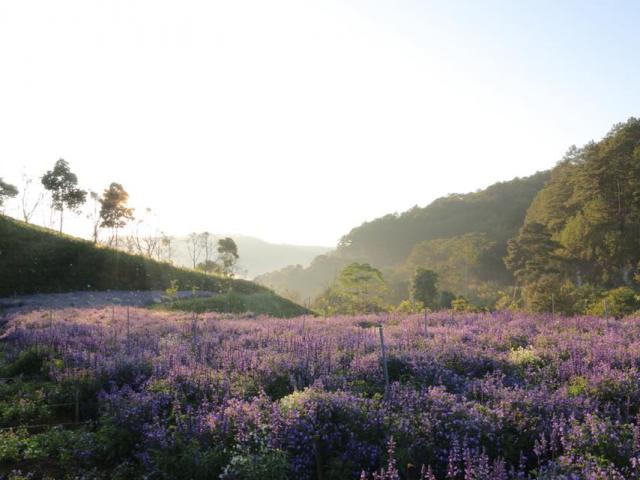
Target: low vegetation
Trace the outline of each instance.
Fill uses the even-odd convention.
[[[506,312],[487,314],[439,312],[428,315],[304,317],[292,319],[234,317],[227,314],[191,314],[132,309],[128,318],[119,310],[66,309],[53,319],[38,311],[11,319],[0,357],[0,473],[13,480],[25,478],[294,479],[300,480],[359,479],[497,480],[571,478],[640,479],[639,369],[640,316],[618,321],[588,316],[566,318]],[[378,325],[382,327],[386,356],[382,355]]]
[[[201,313],[206,312],[237,313],[246,312],[255,315],[264,315],[287,318],[302,315],[311,311],[287,299],[278,296],[270,292],[243,293],[230,292],[208,297],[197,297],[171,300],[153,306],[154,309],[163,310],[177,310]]]

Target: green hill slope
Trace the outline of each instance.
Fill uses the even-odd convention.
[[[0,297],[36,293],[52,293],[87,290],[164,290],[176,280],[180,289],[195,289],[216,292],[232,292],[236,295],[268,300],[270,305],[275,305],[278,311],[284,310],[292,314],[305,311],[301,307],[274,294],[271,290],[250,281],[217,277],[177,267],[140,256],[97,246],[88,241],[57,233],[48,229],[28,224],[0,214]],[[255,299],[251,302],[240,302],[240,305],[255,305]],[[215,301],[210,309],[215,309]]]

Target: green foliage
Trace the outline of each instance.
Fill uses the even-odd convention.
[[[170,286],[165,289],[165,293],[168,298],[172,300],[174,300],[177,298],[177,294],[179,290],[179,282],[176,280],[171,280],[170,285]]]
[[[249,452],[240,452],[234,455],[231,459],[220,478],[226,480],[286,480],[289,476],[289,468],[285,453],[279,450],[264,448],[255,453]]]
[[[469,302],[466,298],[462,296],[457,297],[451,301],[451,307],[454,311],[463,312],[479,312],[482,310],[475,305]]]
[[[457,297],[450,291],[445,290],[440,292],[438,303],[438,307],[442,309],[447,309],[452,308],[453,302]]]
[[[475,302],[476,298],[471,293],[476,290],[476,285],[464,280],[509,285],[513,280],[501,260],[506,252],[506,241],[517,234],[532,200],[549,179],[549,172],[541,172],[532,176],[499,183],[477,192],[451,195],[437,199],[426,207],[415,207],[401,214],[387,215],[355,228],[341,239],[339,246],[334,252],[316,257],[309,267],[292,266],[257,277],[255,281],[279,291],[299,292],[301,298],[317,296],[329,286],[342,268],[353,262],[368,263],[383,270],[393,296],[392,301],[397,303],[407,298],[409,279],[417,266],[432,269],[440,275],[441,287],[466,295]],[[442,257],[437,259],[438,265],[422,262],[422,253],[428,253],[428,247],[418,248],[419,243],[439,240]],[[459,258],[458,246],[462,244],[466,247],[464,261]],[[406,261],[414,248],[420,251],[413,260]],[[495,295],[486,296],[487,304],[497,297],[497,289]],[[467,234],[473,234],[467,238],[458,238]]]
[[[113,229],[115,232],[115,243],[117,249],[118,243],[118,229],[124,227],[128,221],[133,219],[133,209],[128,207],[127,203],[129,196],[121,184],[114,182],[110,184],[109,188],[104,190],[103,194],[100,200],[101,207],[100,212],[101,221],[100,226]]]
[[[609,291],[599,300],[594,302],[588,309],[588,313],[595,315],[602,316],[606,314],[613,317],[620,318],[633,313],[640,309],[640,298],[633,289],[626,287],[620,287]],[[606,313],[605,311],[606,304]]]
[[[539,281],[542,277],[560,273],[559,263],[557,252],[561,247],[559,243],[551,238],[551,234],[543,224],[533,222],[525,225],[520,231],[518,236],[508,242],[507,254],[504,261],[506,265],[520,284],[531,284]]]
[[[174,443],[165,448],[152,450],[150,455],[152,463],[162,478],[173,479],[198,480],[206,480],[219,477],[226,463],[228,457],[223,450],[215,446],[202,446],[197,440],[185,440],[178,434]]]
[[[47,369],[47,361],[49,356],[49,352],[41,348],[31,347],[20,352],[16,360],[5,366],[0,371],[0,376],[5,377],[16,377],[21,375],[28,376],[45,376],[48,374]]]
[[[395,312],[406,314],[417,313],[423,312],[425,308],[421,302],[417,302],[409,300],[404,300],[398,304],[394,309]]]
[[[0,431],[0,465],[28,463],[37,467],[33,473],[40,473],[35,477],[40,478],[45,474],[50,478],[64,478],[65,474],[69,474],[81,472],[86,459],[94,452],[95,444],[92,434],[83,430],[64,430],[54,427],[46,432],[31,434],[25,429]]]
[[[526,347],[520,346],[516,348],[512,348],[509,355],[509,359],[511,363],[520,368],[537,367],[544,365],[544,361],[537,353],[533,346],[528,346]]]
[[[156,305],[152,308],[160,309],[190,311],[200,313],[209,311],[234,313],[249,312],[259,315],[265,315],[288,318],[302,315],[309,312],[305,308],[287,299],[280,297],[269,291],[252,293],[245,293],[233,291],[211,297],[199,297],[185,298]]]
[[[563,275],[572,279],[576,285],[584,282],[607,287],[631,286],[634,271],[640,260],[640,249],[636,246],[640,232],[640,119],[630,118],[627,122],[615,125],[602,141],[588,144],[581,148],[572,147],[563,159],[553,171],[550,182],[535,198],[527,214],[527,223],[535,222],[544,225],[554,238],[562,247],[562,254],[566,261],[562,270]]]
[[[210,274],[222,274],[221,268],[219,264],[212,260],[206,260],[203,262],[201,262],[196,265],[196,269],[203,272]]]
[[[411,282],[411,298],[429,308],[433,309],[436,305],[438,297],[438,289],[437,285],[438,279],[438,274],[434,271],[420,267],[416,269]]]
[[[487,233],[492,241],[503,242],[514,236],[522,224],[527,209],[533,198],[549,178],[549,172],[542,172],[526,178],[517,178],[507,182],[497,183],[481,191],[465,194],[453,194],[436,200],[426,207],[415,207],[399,215],[387,215],[371,222],[367,222],[355,228],[341,239],[338,249],[340,255],[344,256],[364,258],[372,264],[384,267],[401,263],[409,254],[415,245],[426,240],[449,238],[474,232]]]
[[[505,268],[496,252],[500,251],[497,243],[489,239],[488,235],[484,233],[471,233],[444,239],[428,240],[415,245],[405,262],[397,278],[402,278],[402,271],[408,271],[413,268],[424,268],[434,270],[438,275],[438,284],[440,288],[463,294],[477,303],[493,303],[492,295],[487,295],[487,285],[505,280],[507,276]]]
[[[236,264],[239,257],[237,246],[234,240],[229,237],[219,239],[217,248],[218,256],[218,263],[221,273],[225,276],[233,276]]]
[[[316,302],[316,307],[327,314],[341,313],[346,314],[367,313],[383,311],[387,308],[383,301],[388,289],[387,285],[380,271],[368,264],[352,263],[343,269],[334,283]]]
[[[9,184],[5,182],[0,177],[0,207],[2,207],[5,199],[7,198],[11,198],[15,197],[18,193],[18,189],[13,185]]]
[[[78,180],[76,175],[71,171],[67,162],[60,158],[55,164],[53,169],[45,173],[41,180],[42,184],[51,194],[53,209],[60,211],[60,231],[62,231],[63,214],[65,207],[72,210],[77,208],[86,201],[87,192],[77,188]]]

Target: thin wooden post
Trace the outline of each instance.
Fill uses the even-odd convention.
[[[322,455],[320,443],[320,436],[317,434],[313,436],[314,454],[315,454],[316,472],[316,480],[324,480],[323,466],[322,463]]]
[[[194,356],[197,362],[198,358],[198,349],[197,328],[197,313],[193,311],[192,318],[192,326],[193,346]]]
[[[555,317],[555,298],[553,292],[551,295],[552,312],[552,316]]]
[[[424,332],[425,336],[428,336],[428,310],[429,309],[425,308],[424,313]]]
[[[381,325],[378,327],[379,331],[381,347],[381,352],[382,356],[383,366],[385,385],[385,399],[388,398],[389,390],[389,377],[387,359],[383,331],[383,326]]]
[[[605,319],[608,319],[608,308],[606,299],[603,300],[604,313]]]
[[[127,342],[129,342],[130,334],[130,308],[127,304],[127,321],[126,326],[127,338]]]
[[[75,423],[79,423],[80,416],[79,401],[79,389],[78,385],[76,385],[75,392],[75,413],[74,417],[75,419]]]

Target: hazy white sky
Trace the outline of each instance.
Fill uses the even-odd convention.
[[[123,184],[137,208],[151,207],[162,230],[176,234],[197,230],[250,234],[274,241],[331,245],[352,227],[384,214],[426,204],[443,194],[473,190],[552,166],[571,145],[602,137],[614,123],[640,114],[640,4],[636,2],[540,1],[313,1],[100,1],[0,0],[0,176],[18,185],[22,169],[39,176],[61,157],[68,161],[84,187],[102,191],[113,180]],[[88,236],[89,228],[76,222],[71,228]]]

